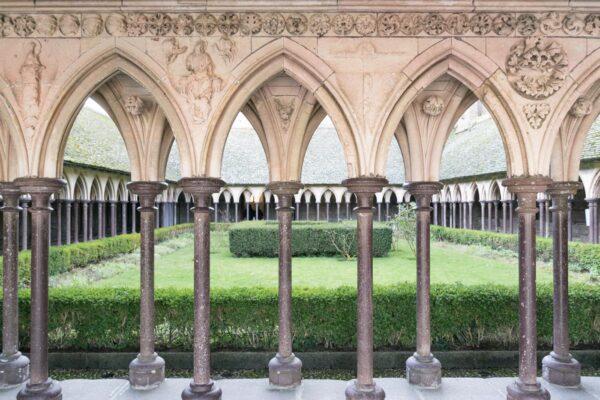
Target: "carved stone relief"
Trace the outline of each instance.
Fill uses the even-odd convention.
[[[286,134],[289,128],[290,123],[295,107],[294,99],[293,98],[287,103],[283,98],[279,97],[275,97],[274,100],[275,104],[279,117],[282,129]]]
[[[246,13],[242,15],[241,22],[241,30],[242,34],[247,35],[253,35],[257,34],[261,31],[262,27],[262,19],[260,15],[256,13]]]
[[[80,30],[80,22],[77,16],[67,14],[69,15],[64,15],[60,18],[59,23],[59,27],[60,31],[64,36],[68,36],[70,37],[78,35]]]
[[[516,28],[519,35],[525,36],[529,36],[534,34],[538,30],[539,24],[538,20],[534,15],[530,14],[522,14],[517,17],[517,23]]]
[[[235,35],[239,30],[240,25],[240,21],[238,15],[234,13],[224,13],[219,17],[218,24],[218,30],[223,34],[228,36]]]
[[[446,18],[446,28],[447,32],[453,35],[461,35],[469,31],[470,25],[469,18],[464,14],[452,14]]]
[[[19,72],[22,86],[21,99],[21,104],[23,116],[25,124],[25,131],[29,136],[33,134],[37,126],[39,113],[39,109],[41,101],[41,85],[42,73],[46,67],[42,63],[40,59],[40,54],[42,49],[41,45],[38,41],[34,40],[27,43],[25,49],[26,55],[24,60],[20,67]]]
[[[440,97],[436,96],[430,96],[424,100],[422,104],[422,109],[425,114],[429,116],[436,116],[440,115],[443,111],[445,106],[443,101]]]
[[[25,37],[29,36],[35,31],[37,24],[33,17],[26,15],[16,16],[13,20],[14,22],[14,31],[18,36]]]
[[[351,33],[353,29],[355,24],[354,17],[349,14],[337,14],[333,19],[333,28],[334,32],[338,35],[343,36],[347,35]]]
[[[51,15],[39,15],[36,19],[36,27],[38,32],[44,36],[48,36],[49,37],[53,36],[56,32],[58,28],[58,21],[55,16]]]
[[[237,46],[234,40],[224,33],[218,42],[214,44],[215,48],[224,61],[229,64],[235,59],[237,52]]]
[[[207,50],[207,42],[203,40],[199,40],[194,46],[190,53],[186,56],[184,65],[186,73],[181,73],[175,70],[175,64],[180,55],[186,53],[189,47],[185,46],[180,46],[176,38],[170,38],[163,41],[163,50],[167,60],[168,76],[171,83],[179,93],[184,96],[192,108],[194,120],[199,123],[205,122],[211,110],[211,103],[214,94],[222,89],[222,79],[216,75],[213,61]]]
[[[400,15],[394,14],[383,14],[379,19],[378,23],[379,33],[384,36],[390,36],[396,34],[400,31],[401,19]]]
[[[591,35],[596,35],[600,34],[600,15],[598,14],[589,14],[585,19],[585,24],[584,28],[585,32],[586,32]]]
[[[127,16],[126,21],[126,28],[128,36],[139,36],[145,34],[148,30],[148,19],[146,15],[139,13],[132,13]]]
[[[126,20],[124,16],[120,14],[111,14],[107,19],[105,24],[105,28],[108,34],[115,36],[124,35],[127,31],[127,25]]]
[[[507,36],[513,33],[515,29],[516,25],[516,20],[513,15],[504,13],[499,15],[495,17],[492,23],[493,30],[497,35],[502,36]]]
[[[128,96],[125,100],[124,106],[128,113],[133,116],[139,116],[143,114],[145,110],[145,106],[144,102],[140,97],[136,96]]]
[[[14,28],[14,23],[12,18],[6,15],[2,14],[0,14],[0,37],[8,36],[9,35],[13,32]]]
[[[314,14],[310,17],[309,24],[309,28],[311,32],[317,36],[323,36],[328,33],[331,28],[331,22],[330,17],[326,14]]]
[[[533,104],[527,104],[523,106],[523,111],[525,115],[530,126],[535,129],[539,129],[550,112],[550,105],[546,103],[535,103]]]
[[[206,36],[210,36],[216,31],[217,27],[217,23],[216,19],[213,15],[209,14],[201,14],[194,20],[194,27],[196,31],[201,35]]]
[[[266,15],[262,19],[262,27],[265,33],[272,35],[279,35],[284,31],[285,27],[285,19],[281,14],[277,13],[271,13]]]
[[[102,33],[103,25],[103,21],[101,16],[97,14],[92,14],[84,17],[82,23],[82,32],[84,36],[91,37],[100,35]]]
[[[522,40],[513,45],[506,63],[508,78],[514,89],[526,97],[534,99],[543,99],[550,96],[560,89],[566,78],[568,67],[567,55],[559,44],[553,40],[541,37],[530,37]]]
[[[583,30],[585,26],[585,23],[581,17],[576,14],[572,13],[566,15],[563,20],[563,31],[567,34],[572,36],[579,35]]]
[[[191,35],[194,31],[194,20],[192,16],[188,14],[179,14],[175,19],[173,23],[173,32],[178,35]]]
[[[376,32],[377,28],[377,22],[375,17],[371,15],[367,14],[362,14],[357,16],[355,21],[356,31],[360,34],[364,36],[368,36],[372,35]]]
[[[439,35],[445,32],[445,21],[443,17],[439,14],[433,13],[435,14],[428,14],[424,19],[424,25],[423,30],[429,35]]]
[[[592,111],[592,103],[590,100],[583,97],[579,97],[570,110],[570,114],[575,117],[580,118],[589,115]]]
[[[544,34],[549,35],[553,34],[561,29],[562,24],[560,20],[559,14],[556,12],[550,12],[545,14],[540,21],[540,31]]]
[[[303,15],[298,13],[295,13],[288,16],[286,20],[286,26],[287,30],[290,34],[297,35],[301,35],[307,31],[308,27],[308,22],[307,18]]]
[[[158,13],[150,16],[148,23],[148,29],[152,35],[157,36],[164,36],[171,32],[173,26],[173,22],[170,16],[162,13]]]

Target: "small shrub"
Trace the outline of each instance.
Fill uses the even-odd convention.
[[[401,203],[399,205],[398,212],[389,222],[393,232],[393,246],[394,250],[397,250],[398,242],[401,240],[405,240],[414,257],[416,254],[416,207],[415,203],[408,203],[410,204]]]

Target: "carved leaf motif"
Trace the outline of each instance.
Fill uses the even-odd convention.
[[[585,22],[576,14],[572,13],[571,14],[567,14],[563,20],[563,31],[570,35],[577,35],[582,32],[585,26]]]
[[[335,33],[342,36],[347,35],[351,33],[354,27],[355,22],[353,16],[349,14],[339,14],[334,17],[333,22],[333,28]]]
[[[181,14],[177,16],[174,22],[173,29],[174,33],[178,35],[191,35],[194,31],[194,20],[192,16],[188,14]]]
[[[537,32],[538,26],[538,21],[534,15],[530,14],[522,14],[517,17],[517,34],[525,36],[530,36]]]
[[[318,36],[323,36],[328,33],[331,28],[331,22],[329,16],[326,14],[313,14],[310,18],[309,27],[310,31],[314,34]]]
[[[281,14],[277,13],[271,13],[264,16],[263,20],[262,25],[264,32],[270,35],[279,35],[284,31],[285,27],[285,19]]]
[[[397,14],[384,14],[380,16],[378,26],[380,34],[384,36],[391,36],[398,33],[400,31],[401,17]]]
[[[75,36],[79,34],[80,28],[80,23],[79,18],[73,15],[68,14],[62,16],[59,21],[59,28],[61,32],[64,36]]]
[[[575,117],[580,118],[591,114],[592,110],[592,103],[590,100],[583,97],[579,97],[570,110],[570,114]]]
[[[541,37],[530,37],[517,42],[511,49],[506,64],[509,81],[515,90],[527,97],[535,99],[545,99],[560,89],[565,80],[568,69],[568,62],[566,54],[560,45],[555,41]]]
[[[424,24],[424,30],[427,34],[432,35],[438,35],[442,34],[445,30],[445,19],[439,14],[435,13],[433,14],[429,14],[425,17]]]
[[[585,24],[584,28],[585,32],[586,32],[591,35],[599,35],[600,33],[600,14],[589,14],[585,19]]]
[[[550,112],[550,105],[546,103],[539,104],[527,104],[523,106],[523,110],[530,126],[535,129],[539,129]]]
[[[503,13],[496,16],[492,23],[493,29],[496,34],[500,36],[507,36],[513,33],[516,25],[516,19],[510,14]]]
[[[377,23],[376,19],[372,16],[368,14],[363,14],[356,17],[356,23],[355,21],[356,30],[360,35],[366,36],[373,35],[376,31],[377,27]]]
[[[196,19],[194,23],[195,30],[201,35],[206,36],[210,36],[216,31],[217,25],[216,19],[213,15],[205,13],[206,14],[200,14]]]
[[[463,34],[469,30],[470,25],[469,20],[466,15],[462,14],[452,14],[447,17],[446,22],[446,28],[448,33],[455,35],[459,35]]]
[[[56,32],[58,28],[58,21],[56,17],[52,15],[39,15],[36,19],[36,28],[37,32],[43,36],[53,36]]]
[[[253,35],[257,34],[261,31],[262,23],[262,19],[260,15],[256,13],[244,13],[241,19],[241,32],[245,35]]]
[[[104,23],[101,16],[97,14],[92,14],[84,17],[82,24],[82,32],[84,36],[88,37],[92,37],[97,36],[101,34]]]
[[[414,14],[407,14],[402,17],[399,29],[402,32],[407,35],[417,35],[422,31],[423,27],[423,22],[421,16]]]
[[[121,14],[111,14],[107,19],[105,23],[105,28],[107,32],[111,35],[124,35],[127,31],[127,25],[126,18]]]
[[[148,27],[151,34],[155,36],[165,36],[171,31],[173,26],[173,22],[170,16],[162,13],[152,14],[149,20]]]
[[[32,16],[26,15],[22,15],[14,18],[14,30],[17,35],[22,37],[26,37],[31,35],[35,31],[36,27],[36,23]]]
[[[234,35],[239,31],[240,21],[238,15],[234,13],[224,13],[219,17],[218,26],[218,30],[222,33],[229,36]]]
[[[126,23],[127,34],[130,36],[140,36],[144,34],[148,31],[148,21],[147,17],[143,14],[139,13],[132,13],[127,16]]]
[[[492,30],[492,26],[493,22],[491,16],[487,14],[475,14],[471,19],[470,23],[472,32],[478,35],[486,35]]]
[[[559,30],[562,26],[559,16],[558,12],[549,12],[544,15],[540,22],[540,31],[547,35],[552,34]]]
[[[7,36],[12,32],[14,28],[14,24],[13,19],[9,16],[2,14],[0,14],[0,37]]]
[[[307,18],[303,15],[299,13],[295,13],[288,16],[286,20],[286,25],[287,31],[291,34],[296,35],[300,35],[306,32],[308,28],[308,22]]]
[[[424,113],[430,116],[436,116],[440,115],[443,111],[445,107],[443,100],[438,96],[430,96],[424,100],[422,104],[422,109]]]

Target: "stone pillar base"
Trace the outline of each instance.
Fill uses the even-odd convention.
[[[29,378],[29,368],[30,360],[19,352],[13,355],[9,356],[0,353],[0,390],[3,390],[18,387]]]
[[[543,358],[542,365],[542,375],[544,379],[550,383],[566,387],[578,387],[581,383],[581,365],[574,358],[570,357],[564,359],[556,355],[553,351],[551,354]]]
[[[220,388],[218,387],[212,381],[208,384],[202,385],[191,383],[182,393],[182,400],[221,400],[222,392]]]
[[[545,389],[538,383],[534,385],[524,385],[518,380],[511,384],[507,388],[507,400],[550,400],[550,396],[549,392]]]
[[[345,392],[346,400],[385,400],[385,393],[383,389],[375,384],[371,385],[360,385],[354,380],[348,385]]]
[[[278,389],[291,389],[296,387],[301,384],[302,374],[302,362],[293,354],[288,357],[283,357],[278,354],[273,358],[271,359],[268,365],[269,369],[269,382],[272,387]]]
[[[406,361],[406,374],[408,382],[421,388],[432,389],[438,388],[441,384],[441,362],[432,356],[426,358],[418,356],[416,353]]]
[[[165,361],[155,353],[152,357],[145,359],[140,355],[129,364],[129,380],[131,388],[137,390],[151,390],[157,388],[165,380]]]
[[[39,384],[31,385],[33,384],[27,383],[26,385],[17,395],[17,400],[62,400],[62,390],[59,384],[55,381],[49,378],[46,382]]]

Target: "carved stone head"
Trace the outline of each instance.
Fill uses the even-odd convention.
[[[143,101],[140,97],[134,96],[128,96],[125,101],[124,105],[126,109],[131,115],[136,116],[143,114],[145,106]]]

